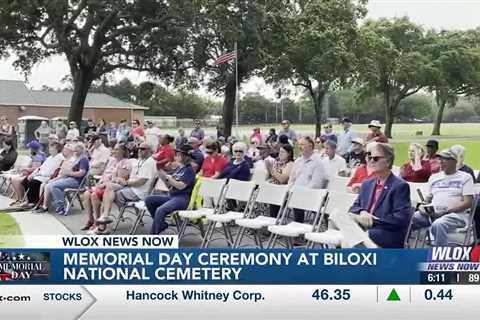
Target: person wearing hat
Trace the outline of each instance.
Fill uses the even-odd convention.
[[[105,168],[109,160],[111,155],[111,151],[104,145],[100,135],[93,134],[90,139],[90,149],[89,147],[88,152],[90,159],[90,174],[94,176],[97,175],[102,175]]]
[[[432,174],[434,173],[438,173],[440,170],[440,162],[437,156],[437,153],[439,148],[439,144],[437,140],[428,140],[425,146],[426,148],[426,153],[424,159],[429,161],[431,169]]]
[[[368,127],[370,131],[367,136],[366,140],[367,144],[369,142],[388,143],[388,138],[383,134],[381,130],[382,128],[380,121],[376,120],[372,120],[368,126]]]
[[[44,152],[42,150],[42,146],[38,141],[34,140],[33,140],[25,146],[29,149],[30,149],[30,157],[31,155],[33,165],[35,168],[39,166],[46,160],[46,156]],[[35,165],[38,164],[38,166]]]
[[[159,170],[164,169],[166,165],[174,161],[175,153],[175,152],[171,144],[174,140],[175,139],[171,136],[167,134],[166,134],[160,137],[160,146],[157,151],[153,156],[153,158],[156,162],[158,171]]]
[[[348,118],[344,118],[340,121],[343,127],[343,132],[339,133],[337,139],[337,153],[345,158],[350,151],[351,151],[352,145],[352,141],[357,138],[357,134],[352,129],[352,121]]]
[[[350,150],[344,157],[347,163],[347,167],[351,169],[353,169],[357,167],[361,164],[366,164],[366,161],[365,156],[366,156],[364,148],[365,148],[365,143],[363,139],[357,137],[352,139],[351,144]],[[338,151],[338,146],[337,149]]]
[[[441,171],[431,176],[428,182],[428,190],[425,198],[425,202],[419,206],[419,210],[414,215],[412,222],[412,229],[415,230],[421,228],[429,227],[434,238],[432,243],[436,246],[449,246],[448,234],[466,226],[469,218],[469,210],[472,205],[475,193],[474,186],[474,182],[472,176],[457,169],[458,155],[450,149],[444,149],[438,155],[440,161]]]
[[[161,135],[161,131],[157,126],[156,127],[152,121],[148,120],[149,121],[146,121],[145,138],[145,142],[151,146],[152,150],[157,150],[159,145],[159,138]]]
[[[66,135],[66,140],[68,141],[72,141],[80,136],[80,133],[77,127],[77,126],[76,122],[72,121],[69,124],[69,128]]]
[[[195,172],[192,167],[192,154],[193,148],[187,144],[176,150],[175,161],[177,164],[176,169],[171,175],[162,170],[158,170],[158,176],[165,184],[169,190],[168,195],[150,195],[145,198],[145,205],[153,219],[153,223],[151,229],[150,234],[155,235],[159,234],[168,228],[168,224],[165,220],[168,215],[179,210],[184,210],[188,207],[189,199],[195,183]]]
[[[401,166],[400,171],[400,175],[404,180],[408,182],[423,183],[427,182],[432,173],[429,161],[424,159],[425,152],[421,145],[417,143],[411,143],[408,150],[408,155],[409,161]]]
[[[333,131],[333,127],[331,123],[326,123],[328,124],[325,124],[323,128],[324,128],[325,133],[319,138],[321,138],[323,142],[328,141],[333,141],[336,145],[337,141],[337,137],[335,133]]]
[[[461,145],[455,145],[451,147],[450,148],[451,151],[456,154],[457,158],[457,170],[462,171],[471,175],[475,183],[476,178],[473,169],[464,163],[465,159],[466,149]]]
[[[199,171],[202,166],[204,160],[204,156],[200,149],[199,148],[201,144],[201,141],[195,137],[190,136],[188,139],[186,144],[193,148],[192,149],[191,155],[192,159],[192,164],[191,162],[192,167],[196,173]]]

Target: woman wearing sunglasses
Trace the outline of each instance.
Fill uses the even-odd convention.
[[[245,155],[247,148],[244,142],[238,142],[233,145],[232,150],[233,156],[232,154],[232,159],[229,163],[225,168],[218,178],[236,179],[237,180],[248,181],[250,178],[250,166],[249,162],[245,159]]]
[[[213,141],[206,145],[205,152],[207,155],[203,161],[201,169],[199,173],[200,176],[215,179],[219,177],[222,173],[224,169],[227,164],[226,158],[221,154],[221,150],[220,145],[217,141]]]

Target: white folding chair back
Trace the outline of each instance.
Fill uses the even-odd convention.
[[[398,177],[400,176],[400,167],[396,166],[393,166],[391,170],[394,175]]]
[[[334,210],[338,210],[340,212],[348,212],[351,207],[358,196],[357,194],[350,193],[346,192],[334,191],[330,191],[328,195],[327,204],[326,202],[325,212],[330,215]]]
[[[328,190],[335,191],[346,191],[347,187],[347,184],[350,178],[348,177],[341,177],[337,175],[332,175],[329,181],[328,186]]]
[[[282,206],[284,202],[288,192],[288,185],[280,185],[268,183],[264,183],[259,185],[258,191],[255,200],[255,202],[274,205]]]
[[[201,180],[201,184],[198,193],[198,195],[202,197],[208,197],[213,198],[217,200],[219,199],[227,181],[226,179],[220,179],[202,178]]]
[[[253,181],[243,181],[232,179],[230,179],[227,185],[227,189],[226,191],[225,198],[228,199],[246,202],[248,202],[251,198],[256,185]]]
[[[325,189],[313,189],[305,187],[299,186],[294,186],[291,190],[291,194],[288,202],[287,207],[291,209],[299,209],[307,211],[319,212],[324,202],[325,198],[329,191]]]
[[[420,190],[425,198],[426,194],[427,196],[428,188],[428,183],[418,183],[408,182],[408,183],[410,187],[410,198],[415,207],[415,205],[420,202],[421,202],[421,199],[419,198],[418,191],[416,190]]]

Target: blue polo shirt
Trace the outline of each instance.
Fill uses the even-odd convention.
[[[172,187],[170,189],[170,196],[190,196],[193,189],[196,175],[191,165],[187,165],[177,169],[175,171],[172,175],[173,179],[180,181],[186,184],[185,188],[181,190],[176,189]]]

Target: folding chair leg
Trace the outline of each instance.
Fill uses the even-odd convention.
[[[230,228],[227,224],[228,223],[222,223],[222,227],[224,231],[226,241],[228,246],[231,247],[233,246],[233,238],[231,233]]]
[[[237,233],[234,243],[233,248],[238,248],[240,245],[243,238],[243,236],[246,230],[245,227],[240,227]]]
[[[179,223],[179,236],[178,234],[179,240],[183,238],[186,229],[188,224],[188,219],[186,218],[182,220],[179,220],[178,225]]]
[[[126,209],[125,206],[121,206],[123,207],[121,208],[119,214],[117,218],[114,226],[112,230],[112,233],[116,232],[120,223],[123,219],[124,213]]]
[[[263,244],[261,238],[259,234],[259,230],[255,230],[254,233],[254,238],[257,244],[257,247],[261,249],[263,249]]]
[[[203,223],[200,219],[199,222],[196,224],[198,224],[198,228],[199,228],[202,239],[203,239],[203,238],[205,235],[205,231],[203,225]]]
[[[129,233],[129,235],[133,235],[135,234],[138,227],[143,219],[146,210],[140,210],[138,213],[137,219],[135,221]]]
[[[286,244],[288,249],[293,249],[294,247],[293,243],[293,239],[291,237],[287,237],[286,240]]]
[[[201,246],[203,248],[207,248],[210,241],[212,237],[215,230],[215,222],[209,222],[206,233]]]
[[[277,240],[278,236],[279,235],[275,234],[272,233],[267,244],[267,247],[265,248],[273,248]]]

